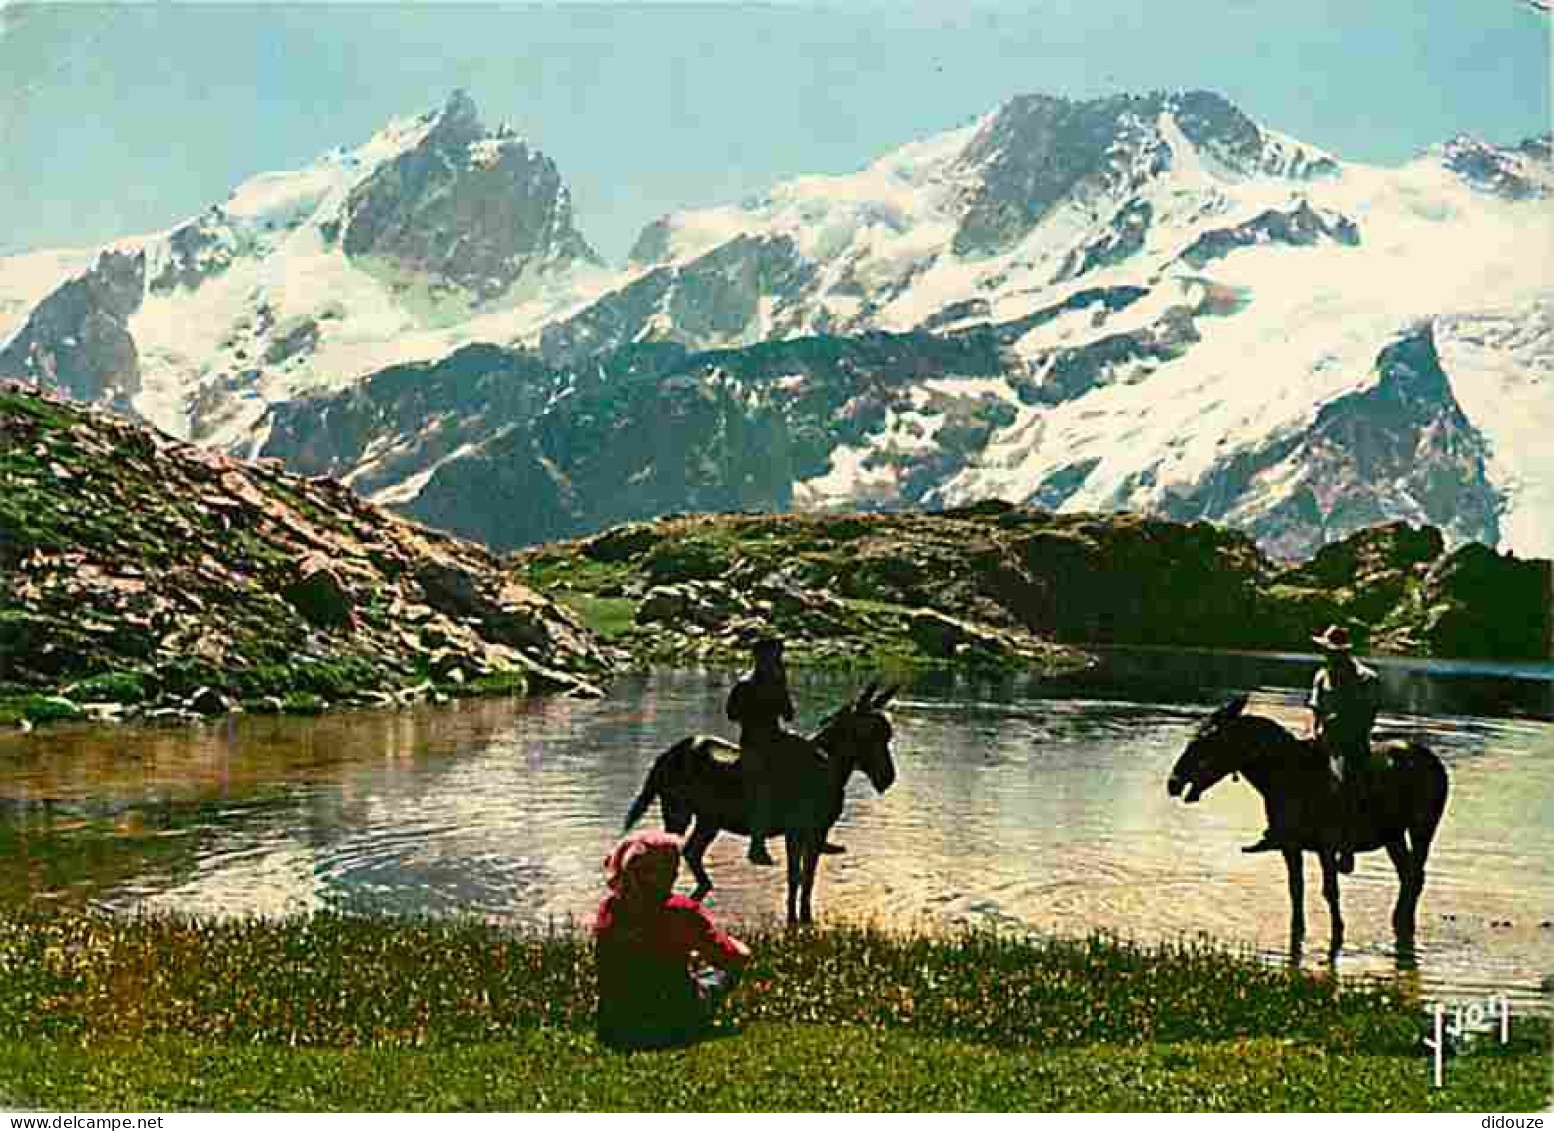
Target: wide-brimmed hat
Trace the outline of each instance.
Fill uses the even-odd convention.
[[[1312,642],[1320,649],[1327,652],[1344,653],[1350,652],[1353,647],[1349,631],[1341,625],[1329,625],[1322,634],[1312,637]]]

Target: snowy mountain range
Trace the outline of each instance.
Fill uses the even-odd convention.
[[[503,547],[584,531],[614,521],[685,509],[947,506],[992,496],[1064,510],[1133,510],[1244,526],[1272,552],[1297,556],[1373,522],[1402,518],[1530,556],[1554,554],[1554,277],[1554,168],[1549,137],[1506,148],[1457,137],[1398,169],[1353,164],[1263,127],[1215,93],[1176,92],[1083,101],[1017,97],[970,126],[902,148],[853,175],[802,177],[734,206],[672,214],[646,226],[623,269],[606,268],[575,227],[565,186],[551,161],[506,130],[486,131],[466,96],[302,170],[251,179],[221,205],[172,231],[82,252],[42,252],[0,261],[0,371],[117,404],[176,434],[343,478],[376,499]]]

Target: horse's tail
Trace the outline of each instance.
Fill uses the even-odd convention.
[[[695,738],[686,738],[677,743],[658,757],[650,769],[641,790],[629,809],[623,824],[623,830],[628,830],[642,818],[655,799],[664,797],[671,769],[688,755],[695,742]]]
[[[1427,792],[1422,804],[1417,823],[1410,829],[1410,846],[1418,866],[1422,870],[1434,835],[1443,816],[1449,792],[1449,780],[1447,770],[1441,759],[1425,746],[1415,743],[1413,751],[1421,766]]]

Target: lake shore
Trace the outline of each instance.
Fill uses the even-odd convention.
[[[848,926],[754,936],[755,961],[713,1039],[685,1050],[627,1055],[603,1051],[593,1037],[594,975],[587,939],[573,932],[514,933],[470,921],[338,917],[224,921],[14,911],[0,920],[0,1096],[13,1105],[124,1110],[485,1110],[1018,1109],[1519,1111],[1549,1103],[1550,1024],[1546,1018],[1517,1018],[1509,1045],[1478,1044],[1448,1061],[1444,1088],[1430,1088],[1423,1005],[1405,983],[1347,980],[1271,967],[1211,944],[1144,947],[1104,938],[1064,942],[976,931],[938,939]]]

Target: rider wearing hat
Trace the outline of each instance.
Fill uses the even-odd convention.
[[[775,863],[765,847],[765,839],[773,827],[772,780],[787,747],[808,744],[800,737],[784,730],[782,723],[793,719],[795,713],[783,660],[783,642],[777,638],[763,637],[752,643],[753,668],[736,683],[727,700],[726,711],[728,718],[740,725],[741,760],[750,828],[749,862],[766,866]],[[821,851],[842,852],[842,846],[827,844]]]
[[[1328,757],[1341,832],[1333,838],[1340,871],[1347,872],[1353,869],[1353,855],[1349,845],[1359,816],[1352,788],[1345,788],[1370,754],[1370,734],[1377,713],[1379,680],[1376,672],[1355,660],[1349,631],[1340,625],[1332,625],[1311,640],[1323,655],[1323,665],[1316,673],[1307,703],[1312,715],[1310,734]],[[1244,851],[1255,852],[1285,847],[1280,832],[1270,828],[1257,843],[1246,847]]]

